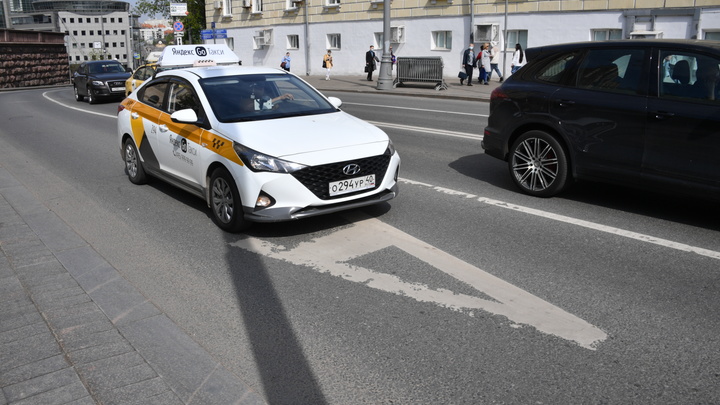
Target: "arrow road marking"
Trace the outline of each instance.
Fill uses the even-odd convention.
[[[300,244],[291,249],[254,237],[249,237],[230,244],[231,245],[272,258],[307,267],[379,290],[415,299],[473,315],[472,310],[482,310],[492,314],[505,316],[513,323],[531,326],[543,333],[557,336],[576,343],[582,347],[593,350],[607,338],[607,334],[593,325],[523,290],[412,236],[374,218],[354,218],[351,226]],[[433,289],[425,285],[403,281],[398,277],[348,263],[355,258],[390,247],[396,247],[493,298],[489,300],[452,292],[444,289]],[[349,213],[355,217],[359,213]]]

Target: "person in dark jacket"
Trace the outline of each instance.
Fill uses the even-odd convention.
[[[465,70],[466,74],[467,74],[468,86],[472,86],[473,69],[476,64],[476,60],[474,50],[474,45],[470,44],[468,48],[463,52],[462,66]],[[464,79],[460,78],[460,84],[463,85],[464,83]]]
[[[372,74],[376,67],[376,62],[379,62],[380,60],[375,54],[373,45],[370,45],[370,48],[368,52],[366,52],[366,67],[365,69],[367,73],[367,80],[372,82]]]

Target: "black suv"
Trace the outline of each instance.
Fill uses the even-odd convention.
[[[482,144],[486,154],[507,161],[512,179],[524,193],[548,198],[560,192],[575,178],[651,188],[655,190],[688,193],[720,200],[720,42],[691,40],[623,40],[565,44],[527,49],[526,54],[528,63],[491,94],[489,119]]]
[[[104,60],[100,61],[89,61],[81,64],[73,76],[73,84],[76,101],[83,101],[86,96],[90,104],[96,104],[100,99],[107,98],[113,98],[120,99],[124,97],[125,93],[125,82],[131,75],[122,64],[117,61],[109,60]]]

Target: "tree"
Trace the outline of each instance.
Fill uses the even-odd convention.
[[[205,0],[186,0],[188,14],[184,17],[178,17],[185,27],[185,43],[200,43],[200,31],[206,28],[205,7]],[[166,18],[171,19],[170,12],[170,3],[174,3],[174,1],[168,0],[138,0],[133,11],[135,13],[139,15],[149,15],[153,16],[158,14]],[[187,36],[191,33],[191,37]]]

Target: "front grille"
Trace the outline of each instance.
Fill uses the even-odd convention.
[[[292,173],[292,175],[319,198],[325,200],[348,197],[357,194],[365,193],[376,189],[381,183],[385,176],[391,157],[389,154],[360,159],[309,167],[303,169]],[[370,175],[375,173],[375,188],[362,190],[337,196],[329,196],[329,182]],[[343,168],[349,164],[357,164],[360,168],[360,172],[350,175],[344,175]]]
[[[124,88],[125,86],[125,82],[123,81],[108,81],[107,83],[109,87],[109,88],[122,87]]]

